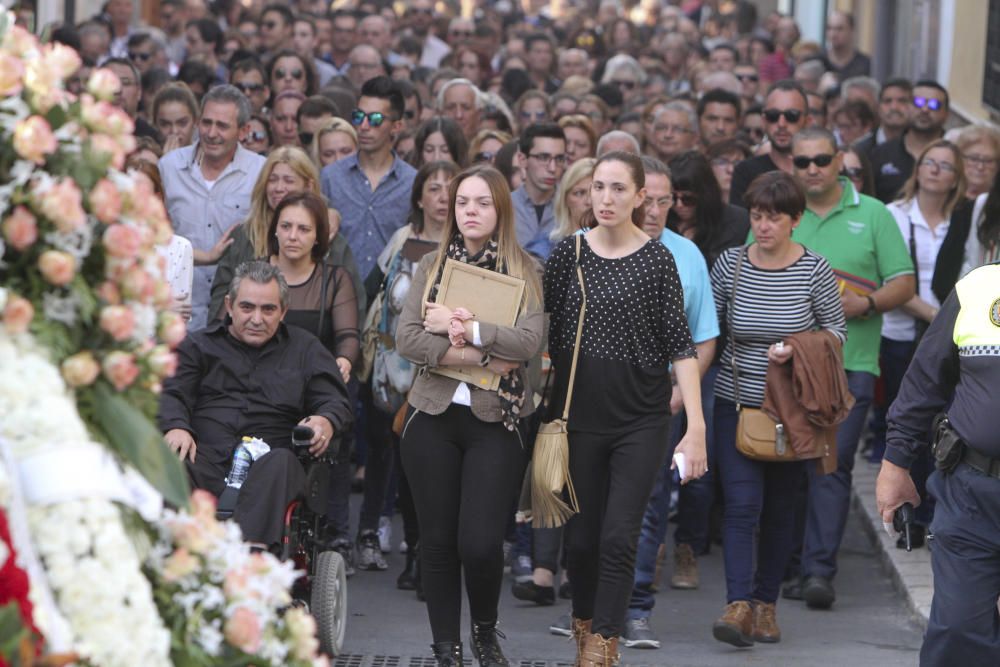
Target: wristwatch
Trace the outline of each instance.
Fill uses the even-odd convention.
[[[870,295],[865,295],[865,298],[868,302],[868,307],[864,313],[863,313],[862,317],[866,319],[878,313],[874,298]]]

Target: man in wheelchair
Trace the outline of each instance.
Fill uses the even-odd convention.
[[[292,448],[292,430],[298,423],[313,429],[308,451],[316,458],[323,456],[335,436],[351,425],[352,413],[347,391],[334,357],[311,332],[282,324],[288,301],[288,285],[279,270],[265,261],[250,261],[237,268],[225,301],[226,319],[189,334],[178,348],[178,372],[165,382],[160,400],[158,422],[168,445],[185,463],[192,485],[222,495],[236,448],[243,436],[255,436],[270,445],[270,451],[254,461],[238,495],[233,516],[247,541],[267,549],[276,549],[281,541],[285,508],[304,491],[305,473]]]

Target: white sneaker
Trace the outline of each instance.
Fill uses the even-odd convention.
[[[386,516],[381,516],[379,520],[378,535],[380,549],[382,553],[387,553],[391,552],[391,536],[392,532],[391,519]]]

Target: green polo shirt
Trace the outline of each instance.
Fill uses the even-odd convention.
[[[893,278],[914,273],[914,267],[906,244],[893,216],[879,200],[858,193],[848,179],[841,177],[839,181],[844,193],[837,205],[822,219],[807,208],[797,228],[793,231],[792,238],[825,258],[833,269],[838,281],[861,296],[871,293]],[[867,319],[855,318],[847,320],[848,339],[844,347],[845,370],[862,371],[879,375],[879,357],[882,317],[878,314]]]

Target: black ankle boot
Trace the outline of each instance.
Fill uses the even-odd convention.
[[[406,557],[406,563],[403,571],[397,579],[397,588],[401,590],[417,590],[419,576],[417,547],[411,547],[407,550]]]
[[[471,649],[474,658],[480,667],[509,667],[510,664],[503,654],[498,641],[498,637],[506,638],[496,627],[496,622],[483,623],[472,620]]]
[[[431,645],[438,667],[463,667],[463,651],[461,642],[456,642],[444,641],[435,643]]]

